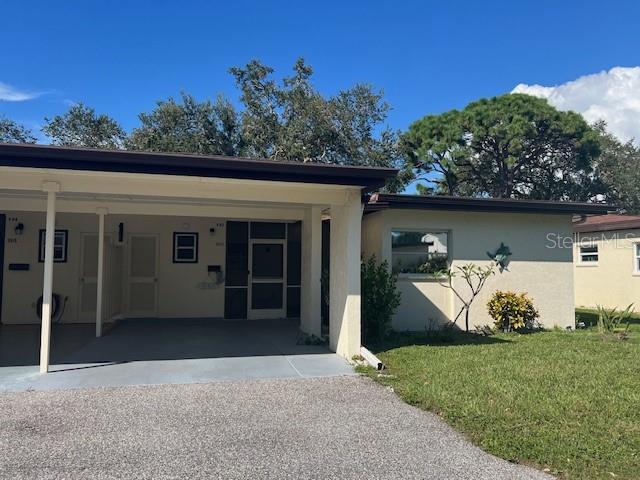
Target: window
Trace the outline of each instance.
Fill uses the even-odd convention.
[[[174,232],[173,251],[173,263],[198,263],[198,233]]]
[[[635,273],[640,273],[640,243],[635,243],[634,246],[634,259]]]
[[[448,232],[414,231],[392,231],[392,269],[394,273],[417,273],[432,274],[444,269],[448,268],[449,261],[448,254]]]
[[[585,264],[594,264],[598,262],[598,245],[587,245],[585,246],[580,246],[580,263]]]
[[[68,230],[55,230],[54,237],[53,259],[55,263],[67,263]],[[45,258],[45,251],[46,231],[42,228],[39,232],[39,248],[38,261],[42,263]]]

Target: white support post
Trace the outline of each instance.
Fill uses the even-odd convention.
[[[301,290],[301,323],[300,327],[303,332],[320,337],[322,333],[321,310],[321,285],[322,267],[321,263],[322,251],[322,211],[320,207],[314,206],[306,209],[302,223],[302,267]]]
[[[45,239],[44,273],[43,284],[42,320],[41,329],[40,366],[40,373],[47,373],[49,369],[50,357],[51,322],[52,308],[53,280],[53,264],[55,228],[56,200],[56,192],[60,191],[60,185],[54,182],[44,182],[43,189],[47,194],[46,228]]]
[[[360,191],[354,191],[349,194],[345,205],[331,205],[330,254],[330,348],[340,355],[348,359],[360,354],[361,340],[360,290],[361,286],[360,273],[361,232],[362,210]]]
[[[102,312],[103,304],[104,254],[104,239],[105,217],[107,210],[104,208],[98,208],[96,212],[98,216],[98,248],[97,271],[97,280],[96,317],[96,337],[101,337],[102,331],[103,314]]]

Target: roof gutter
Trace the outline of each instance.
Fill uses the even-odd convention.
[[[327,184],[351,186],[358,186],[369,192],[384,186],[387,180],[397,175],[397,170],[388,168],[346,166],[278,161],[237,157],[211,156],[185,154],[61,147],[25,144],[0,144],[0,166],[79,170],[208,177]]]
[[[385,209],[455,210],[462,211],[500,212],[560,214],[605,214],[615,209],[611,206],[604,204],[537,200],[530,200],[495,198],[456,197],[446,196],[429,196],[386,194],[375,193],[370,196],[366,211],[373,211]]]

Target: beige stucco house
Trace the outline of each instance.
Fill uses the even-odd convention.
[[[599,305],[609,308],[625,308],[631,303],[635,304],[636,312],[640,307],[640,216],[618,215],[585,216],[574,222],[575,237],[574,254],[575,300],[576,306],[593,308]]]
[[[122,318],[173,319],[195,318],[260,320],[286,317],[298,319],[301,331],[316,336],[328,333],[330,349],[347,358],[360,353],[360,255],[374,254],[398,270],[402,302],[394,321],[395,328],[417,330],[449,320],[458,307],[457,300],[428,273],[412,273],[418,262],[438,265],[491,262],[487,254],[504,243],[513,251],[507,271],[493,277],[471,313],[475,323],[489,323],[485,307],[487,297],[497,288],[529,292],[540,310],[542,322],[547,326],[573,324],[573,253],[558,240],[572,234],[572,214],[604,213],[607,207],[585,204],[371,194],[397,173],[393,169],[304,164],[212,156],[98,150],[29,145],[0,145],[0,321],[4,324],[40,324],[40,371],[47,372],[50,360],[51,322],[95,324],[96,336],[104,334],[104,326]],[[328,332],[323,332],[321,279],[326,268],[329,272]]]
[[[489,298],[496,290],[527,292],[539,310],[541,324],[547,328],[574,326],[573,260],[572,245],[572,218],[575,213],[606,212],[607,205],[503,199],[415,196],[374,194],[365,208],[362,231],[362,252],[387,261],[393,270],[398,273],[398,286],[402,296],[402,302],[394,317],[393,325],[396,330],[421,330],[435,328],[454,319],[463,304],[451,290],[443,286],[443,280],[428,272],[420,272],[415,268],[429,260],[433,263],[433,271],[440,269],[444,262],[454,268],[471,262],[481,266],[492,264],[491,256],[503,243],[511,252],[507,267],[490,278],[471,308],[471,326],[491,324],[486,305]],[[458,286],[464,281],[458,278],[453,283]]]

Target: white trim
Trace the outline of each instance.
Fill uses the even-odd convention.
[[[581,267],[592,266],[598,266],[600,255],[600,251],[599,246],[596,242],[591,244],[583,245],[578,244],[578,259],[577,266],[583,266]],[[584,261],[583,256],[595,256],[597,260],[593,261]],[[582,250],[584,248],[590,248],[595,246],[595,252],[591,252],[583,253]]]
[[[55,189],[51,188],[47,193],[46,233],[45,240],[45,250],[43,284],[42,318],[41,331],[40,364],[40,373],[47,373],[49,369],[50,355],[51,322],[52,308],[53,278],[55,221],[56,209],[56,196]]]
[[[185,176],[108,172],[98,172],[75,170],[14,167],[0,166],[0,189],[42,191],[44,181],[54,181],[63,192],[71,192],[95,194],[111,194],[215,199],[230,201],[253,201],[262,203],[277,202],[289,204],[317,205],[345,204],[353,193],[360,195],[361,187],[351,186],[263,180],[254,180]]]
[[[636,276],[640,276],[640,240],[635,240],[637,241],[632,241],[632,252],[633,266],[632,275]]]
[[[97,211],[98,217],[98,256],[97,263],[96,296],[96,337],[102,337],[102,315],[104,273],[104,258],[105,214],[104,210]]]
[[[177,232],[173,231],[173,263],[184,263],[188,264],[193,263],[197,263],[198,260],[199,238],[198,232]],[[180,246],[178,239],[181,237],[188,237],[193,239],[193,245],[189,246]],[[191,251],[191,257],[187,258],[179,258],[178,251]]]
[[[248,284],[247,301],[247,315],[248,319],[286,318],[287,292],[287,251],[286,224],[285,226],[285,239],[255,239],[249,238],[248,266],[249,266]],[[282,246],[282,278],[260,278],[254,279],[253,274],[253,246],[262,244],[277,244]],[[253,285],[261,283],[282,283],[282,307],[279,309],[252,309]],[[251,229],[249,224],[249,237]]]

